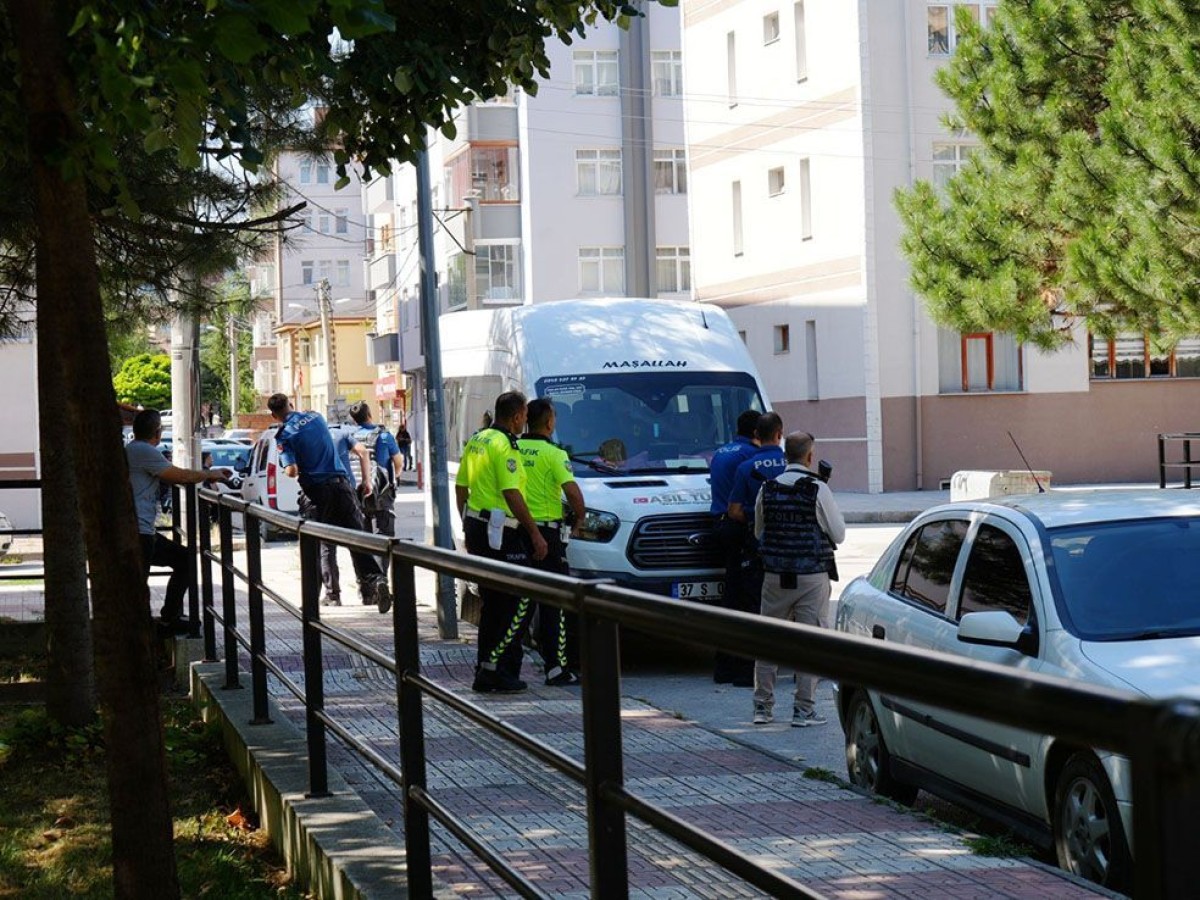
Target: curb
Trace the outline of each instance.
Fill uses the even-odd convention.
[[[306,798],[308,783],[306,739],[271,700],[269,706],[270,724],[252,725],[252,698],[249,689],[224,689],[224,663],[195,663],[191,669],[191,696],[204,721],[219,723],[229,756],[241,774],[264,829],[286,862],[288,871],[318,897],[345,900],[369,900],[373,898],[405,898],[409,896],[405,849],[400,838],[361,800],[332,765],[328,772],[329,797]],[[446,886],[434,880],[434,896],[446,900],[457,896]]]
[[[913,510],[909,511],[901,510],[849,511],[843,510],[843,517],[847,525],[856,524],[908,524],[925,510]]]

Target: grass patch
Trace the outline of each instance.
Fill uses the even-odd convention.
[[[74,896],[89,898],[112,897],[112,875],[104,744],[99,726],[67,731],[51,722],[40,707],[0,707],[0,850],[0,896],[36,900]],[[178,875],[183,897],[240,898],[301,898],[308,896],[292,885],[268,839],[250,817],[241,782],[224,752],[217,731],[201,722],[187,700],[163,698],[163,712],[173,812]]]
[[[996,835],[973,835],[963,837],[963,843],[976,855],[990,857],[1008,858],[1029,856],[1034,852],[1032,847],[1008,834],[998,834]]]
[[[803,772],[803,776],[808,779],[820,781],[833,784],[842,784],[842,780],[831,770],[821,767],[808,767]]]

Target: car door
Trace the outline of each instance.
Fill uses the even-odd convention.
[[[915,648],[933,649],[945,643],[956,627],[948,615],[950,597],[969,523],[965,514],[926,521],[910,535],[899,557],[888,592],[889,604],[880,607],[875,621],[868,623],[872,637]],[[920,723],[933,709],[887,691],[877,696],[877,713],[894,755],[916,761],[923,756],[922,748],[926,742]]]
[[[926,732],[929,757],[941,775],[1010,806],[1028,810],[1035,794],[1041,795],[1030,782],[1032,774],[1041,770],[1036,758],[1041,735],[956,712],[938,711]],[[971,612],[1005,611],[1037,635],[1040,627],[1038,614],[1040,585],[1029,543],[1016,526],[998,516],[987,516],[976,522],[965,548],[966,560],[955,598],[954,621]],[[973,659],[1033,672],[1041,670],[1040,641],[1023,651],[1010,647],[985,646],[960,642],[955,629],[944,633],[937,649]]]

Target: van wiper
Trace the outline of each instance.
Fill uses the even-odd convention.
[[[569,457],[572,461],[578,462],[588,466],[594,470],[609,474],[623,474],[622,470],[607,463],[597,459],[594,456],[581,454],[570,454]]]

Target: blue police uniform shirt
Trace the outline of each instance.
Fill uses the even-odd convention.
[[[374,432],[378,431],[378,436],[375,440],[373,451],[375,464],[381,468],[388,481],[392,481],[392,457],[400,455],[399,446],[391,433],[387,429],[374,424],[358,428],[356,435],[358,442],[368,446],[368,439]]]
[[[296,465],[299,469],[299,479],[300,485],[325,483],[337,477],[346,477],[347,473],[340,464],[331,434],[324,418],[318,413],[311,411],[292,411],[277,432],[276,438],[281,464],[285,466]]]
[[[748,437],[738,435],[730,442],[722,446],[715,451],[710,463],[711,502],[710,512],[715,515],[721,515],[726,512],[737,469],[742,463],[756,454],[759,449]]]
[[[330,434],[333,441],[338,460],[346,475],[354,481],[355,473],[350,456],[350,452],[358,443],[354,426],[342,424],[330,426]]]
[[[729,503],[737,502],[741,504],[747,521],[753,521],[755,502],[764,480],[773,480],[786,469],[786,459],[782,448],[776,444],[758,448],[754,456],[739,465],[734,480],[734,485],[729,497]]]

